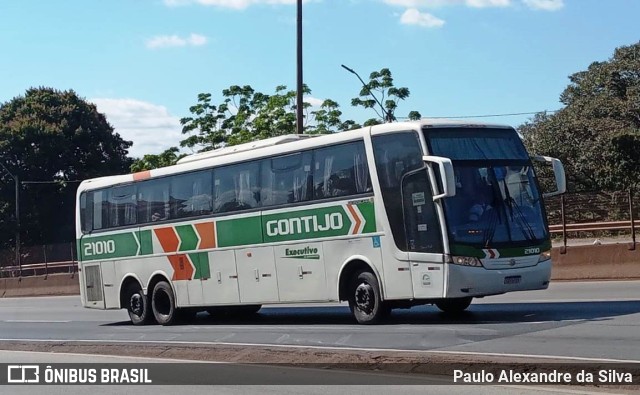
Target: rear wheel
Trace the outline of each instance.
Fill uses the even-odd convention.
[[[444,299],[434,303],[442,311],[446,313],[453,314],[457,314],[461,313],[467,309],[471,303],[473,298],[471,297],[465,297],[461,298]]]
[[[368,271],[361,271],[355,275],[352,281],[349,293],[349,306],[354,317],[359,324],[374,324],[379,322],[389,314],[390,310],[388,306],[382,301],[380,289],[378,281],[375,275]]]
[[[150,302],[148,296],[144,295],[143,291],[139,284],[135,283],[127,286],[124,297],[125,305],[131,320],[134,325],[144,325],[150,323],[153,318],[153,315],[151,311]]]
[[[153,314],[157,322],[162,325],[172,325],[179,319],[175,305],[175,298],[171,286],[165,281],[160,281],[154,287],[151,300]]]

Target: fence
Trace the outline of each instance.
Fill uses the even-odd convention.
[[[58,244],[42,245],[21,248],[20,262],[16,262],[15,249],[0,250],[0,278],[5,277],[18,277],[38,275],[45,275],[57,273],[75,273],[77,270],[76,248],[74,243],[62,243]]]
[[[640,197],[629,191],[612,193],[598,192],[588,192],[570,193],[560,196],[546,199],[545,203],[550,225],[550,231],[555,240],[561,239],[562,245],[562,252],[566,252],[566,247],[569,239],[610,236],[631,242],[631,249],[635,249],[636,241],[636,229],[640,228],[640,222],[638,210],[640,206]],[[75,273],[77,269],[76,249],[74,243],[63,243],[59,244],[22,247],[20,263],[16,265],[14,249],[0,250],[0,277],[16,277],[36,275],[44,275],[56,273]]]

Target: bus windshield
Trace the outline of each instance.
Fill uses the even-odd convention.
[[[486,248],[498,246],[505,243],[522,242],[529,244],[539,243],[548,238],[539,193],[531,165],[514,164],[505,166],[482,165],[457,163],[454,165],[456,176],[456,196],[444,200],[445,214],[449,227],[450,243],[480,245]]]
[[[439,129],[424,129],[431,154],[451,158],[454,167],[456,186],[456,196],[444,199],[445,216],[448,226],[450,243],[478,246],[485,248],[494,247],[510,243],[531,244],[543,242],[548,238],[544,212],[534,171],[525,148],[515,130],[504,128],[443,128]]]

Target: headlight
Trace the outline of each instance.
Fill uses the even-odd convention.
[[[483,267],[482,263],[481,262],[478,258],[474,257],[460,256],[450,256],[448,262],[454,264],[462,266],[479,267]]]
[[[550,259],[551,259],[551,250],[549,250],[541,253],[539,257],[538,263],[546,261]]]

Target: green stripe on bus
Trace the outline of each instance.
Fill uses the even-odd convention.
[[[153,252],[152,235],[151,230],[143,230],[139,232],[140,250],[140,255],[148,255],[153,254]]]
[[[137,255],[139,246],[133,232],[108,235],[81,239],[80,256],[83,261],[110,259],[133,256]]]
[[[220,220],[216,222],[216,226],[218,247],[222,247],[239,246],[253,244],[262,244],[262,236],[260,220],[260,215],[250,217],[227,220]]]

